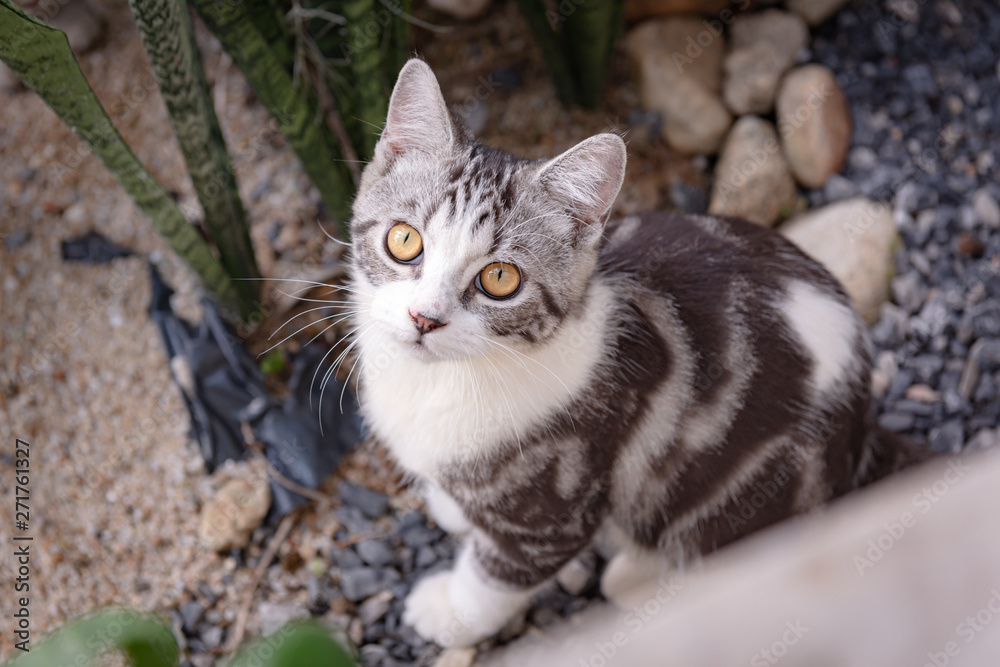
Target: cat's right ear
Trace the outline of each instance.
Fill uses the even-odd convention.
[[[431,69],[424,61],[415,58],[408,61],[400,72],[389,103],[386,124],[375,150],[375,160],[388,161],[412,152],[437,154],[450,149],[454,140],[455,131],[437,80]]]

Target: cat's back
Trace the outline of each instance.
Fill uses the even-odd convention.
[[[633,355],[637,376],[648,377],[650,389],[619,461],[621,483],[612,491],[617,509],[635,528],[637,539],[688,544],[698,540],[706,551],[722,545],[749,528],[707,518],[734,512],[733,497],[789,473],[773,511],[756,513],[753,523],[758,527],[847,491],[853,486],[862,456],[870,356],[864,325],[839,283],[820,265],[772,230],[736,219],[653,213],[623,219],[609,226],[597,274],[615,288],[623,312],[617,345],[619,361]],[[631,495],[632,479],[648,473],[656,477],[643,487],[664,489],[656,503]],[[656,361],[628,343],[638,332],[664,350]],[[625,465],[643,451],[648,470],[663,470],[654,474]],[[649,505],[674,518],[668,530]]]

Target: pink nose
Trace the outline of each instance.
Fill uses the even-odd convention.
[[[446,325],[447,323],[431,317],[427,317],[421,314],[408,311],[409,314],[417,329],[421,334],[425,334],[442,327]]]

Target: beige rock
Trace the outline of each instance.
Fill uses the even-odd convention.
[[[779,231],[809,255],[824,265],[843,285],[861,314],[869,324],[877,321],[881,304],[887,300],[894,267],[893,253],[900,240],[889,208],[861,197],[832,204],[796,218],[781,227]]]
[[[643,107],[656,111],[663,117],[663,137],[672,147],[681,152],[710,154],[716,152],[733,120],[718,95],[725,44],[721,30],[706,26],[701,20],[688,17],[647,22],[632,31],[626,41],[626,48],[638,81]]]
[[[786,7],[800,16],[811,26],[816,26],[828,19],[845,4],[847,0],[786,0]]]
[[[667,74],[691,77],[710,90],[718,93],[721,88],[722,68],[725,51],[725,39],[723,33],[717,33],[715,27],[707,27],[702,19],[691,17],[679,17],[643,22],[629,33],[624,44],[634,70],[638,73],[646,64],[664,69]]]
[[[445,13],[460,19],[470,19],[482,15],[490,6],[492,0],[428,0],[428,4],[435,10]]]
[[[850,145],[851,121],[848,103],[832,72],[822,65],[811,64],[792,70],[782,81],[776,102],[776,115],[785,155],[796,178],[803,185],[812,188],[822,187],[831,175],[838,172],[843,165]]]
[[[791,66],[799,52],[807,45],[809,36],[808,28],[802,18],[795,14],[775,9],[769,9],[765,11],[741,13],[734,20],[729,33],[730,45],[734,51],[762,42],[770,44]]]
[[[203,507],[199,521],[198,532],[199,539],[206,548],[215,551],[246,546],[249,542],[252,531],[261,525],[271,504],[271,495],[266,476],[261,476],[250,481],[243,479],[233,479],[226,483],[209,503]]]
[[[709,209],[712,214],[742,217],[759,224],[770,226],[794,208],[796,197],[794,182],[783,157],[777,135],[772,125],[767,121],[755,116],[743,116],[735,124],[726,141],[717,164]]]
[[[733,51],[726,58],[724,63],[725,81],[723,89],[723,98],[730,111],[737,115],[750,114],[768,114],[773,109],[776,92],[782,76],[791,65],[769,42],[758,42]]]
[[[645,107],[659,112],[663,118],[663,136],[669,145],[679,152],[691,154],[711,154],[716,153],[732,123],[732,118],[719,97],[689,77],[674,77],[664,74],[662,69],[648,67],[643,70],[640,81],[643,89],[642,98]]]
[[[626,18],[631,21],[653,16],[669,16],[681,14],[693,14],[716,15],[725,10],[731,8],[731,0],[626,0],[624,11]]]
[[[434,663],[434,667],[471,667],[476,656],[476,649],[472,647],[459,648],[453,647],[445,650]]]

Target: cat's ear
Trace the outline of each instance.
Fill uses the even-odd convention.
[[[600,233],[623,183],[627,157],[625,144],[617,134],[605,133],[590,137],[542,166],[536,178],[548,195],[560,201],[573,213],[575,219],[585,227],[584,231],[591,235]]]
[[[424,61],[415,58],[408,61],[401,70],[390,99],[385,127],[375,150],[375,159],[390,160],[411,152],[438,153],[451,147],[454,140],[455,131],[437,80],[431,69]]]

